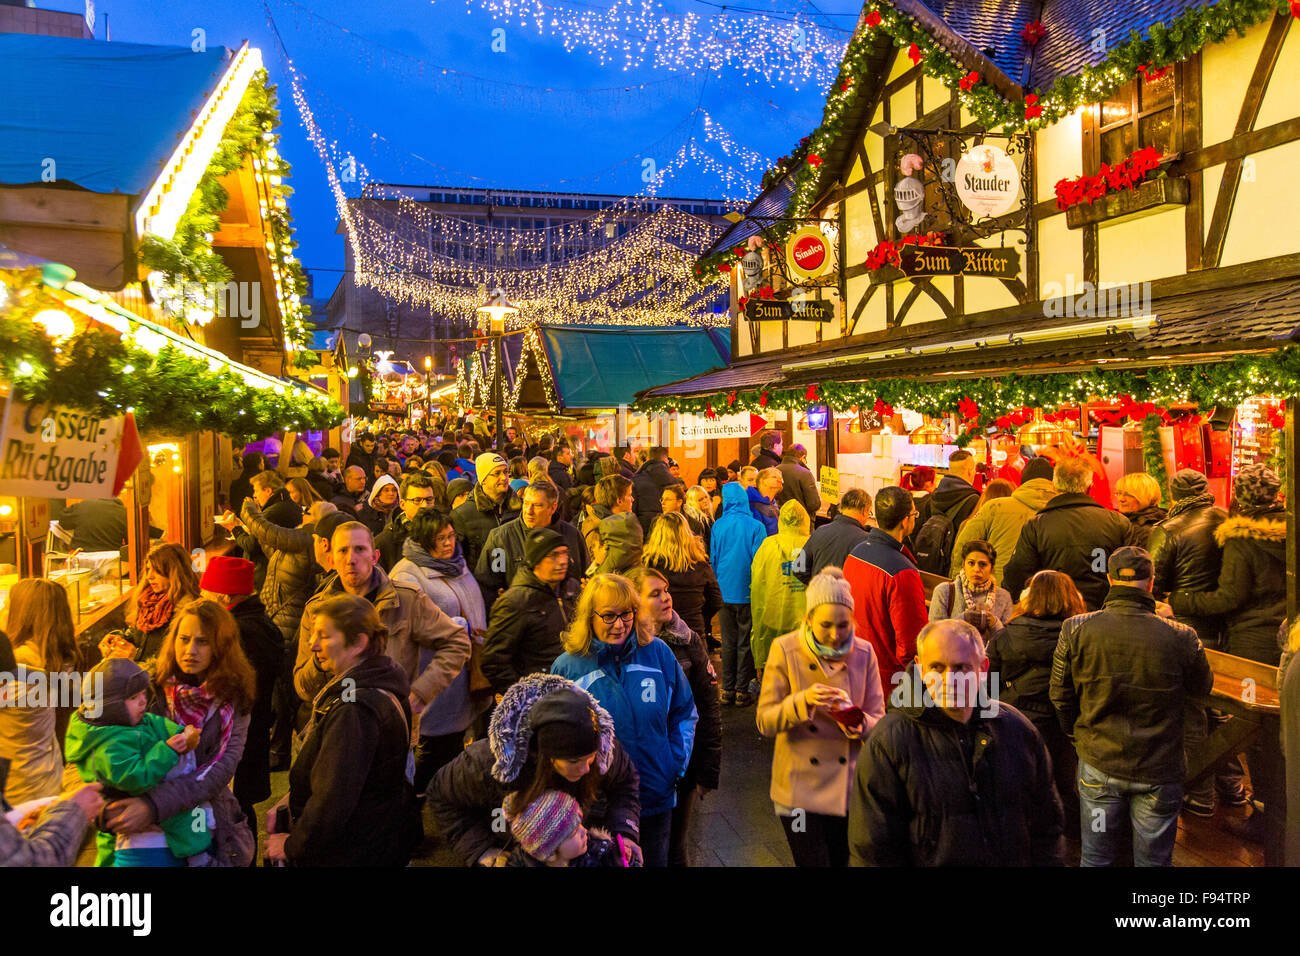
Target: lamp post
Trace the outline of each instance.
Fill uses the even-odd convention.
[[[496,368],[493,385],[496,410],[496,438],[495,445],[498,452],[504,448],[505,433],[504,418],[504,399],[502,385],[502,375],[505,359],[502,343],[506,322],[506,316],[518,313],[518,308],[510,302],[501,288],[497,287],[489,296],[486,302],[475,311],[488,317],[490,334],[492,339],[492,353],[496,360]]]

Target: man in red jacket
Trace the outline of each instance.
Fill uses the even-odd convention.
[[[878,527],[870,529],[866,540],[857,545],[846,559],[843,569],[854,598],[856,635],[870,642],[875,652],[883,690],[888,696],[895,683],[895,675],[903,672],[915,656],[917,635],[927,622],[928,614],[920,572],[902,542],[914,529],[917,513],[910,491],[892,486],[881,490],[875,500],[875,511]]]

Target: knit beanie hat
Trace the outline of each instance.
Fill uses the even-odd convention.
[[[1051,482],[1053,476],[1053,466],[1050,460],[1040,456],[1029,459],[1022,470],[1021,475],[1021,483],[1037,478],[1045,478]]]
[[[573,797],[560,791],[551,790],[544,793],[514,818],[511,823],[512,833],[526,853],[538,860],[546,860],[553,856],[562,844],[576,831],[582,820],[580,807]],[[507,798],[505,809],[508,817],[513,809],[513,794]]]
[[[1280,488],[1280,481],[1277,473],[1263,464],[1253,464],[1244,467],[1237,473],[1233,488],[1233,497],[1240,513],[1247,516],[1259,515],[1274,509]]]
[[[544,696],[534,704],[530,713],[530,723],[536,734],[537,749],[545,752],[549,758],[576,759],[597,752],[600,742],[600,730],[596,715],[588,701],[578,694],[568,689],[558,689]]]
[[[121,658],[108,658],[101,662],[84,675],[82,687],[82,704],[78,711],[82,719],[91,724],[103,726],[128,726],[130,722],[125,705],[127,699],[150,688],[150,679],[148,673],[133,661]]]
[[[494,452],[486,452],[477,456],[474,461],[475,473],[480,483],[496,469],[503,467],[508,469],[509,465],[505,458]]]
[[[396,480],[390,474],[385,474],[377,478],[369,494],[367,501],[373,509],[379,493],[386,486],[391,485],[394,489],[398,491],[400,498],[400,489]]]
[[[446,496],[449,506],[459,496],[465,494],[470,494],[474,488],[474,482],[467,477],[458,477],[449,482],[446,489]]]
[[[211,593],[234,596],[247,595],[255,593],[255,567],[253,562],[243,558],[227,555],[218,555],[210,558],[200,580],[200,588]]]
[[[1170,490],[1172,499],[1177,500],[1198,496],[1208,491],[1208,480],[1205,475],[1194,469],[1187,468],[1179,470],[1170,481]]]
[[[829,604],[839,604],[852,610],[854,606],[851,588],[844,576],[843,571],[838,567],[832,565],[824,568],[808,583],[805,595],[805,606],[808,613],[817,607]]]
[[[525,563],[529,568],[533,568],[556,549],[567,545],[564,537],[554,530],[548,527],[530,529],[525,536]]]

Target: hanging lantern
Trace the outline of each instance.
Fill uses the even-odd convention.
[[[1018,440],[1021,445],[1027,445],[1037,447],[1061,444],[1070,438],[1069,430],[1059,424],[1048,422],[1043,418],[1041,409],[1036,409],[1034,419],[1022,427],[1018,433]]]
[[[909,445],[943,445],[943,431],[939,425],[928,420],[912,431],[909,436]]]

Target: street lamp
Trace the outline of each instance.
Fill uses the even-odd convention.
[[[430,424],[431,414],[432,382],[432,356],[426,355],[424,359],[424,367],[426,371],[426,412],[424,426],[427,432],[431,432],[431,428]]]
[[[496,370],[494,378],[494,391],[496,410],[496,449],[500,451],[504,448],[505,434],[502,380],[502,374],[505,358],[502,343],[507,316],[515,314],[520,310],[510,302],[501,288],[497,287],[492,292],[485,303],[475,311],[488,317],[493,351],[496,361]]]

